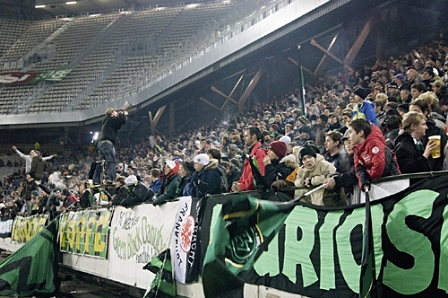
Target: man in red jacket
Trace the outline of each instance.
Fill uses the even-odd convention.
[[[263,160],[267,153],[261,146],[262,145],[260,141],[261,137],[261,132],[259,128],[254,126],[250,126],[252,127],[247,127],[244,131],[244,140],[245,144],[248,149],[248,153],[246,155],[244,160],[243,171],[242,175],[238,182],[234,182],[232,186],[232,191],[235,192],[243,191],[252,190],[256,189],[252,172],[252,169],[248,159],[252,160],[251,161],[258,170],[264,177],[265,171],[265,166]]]
[[[355,119],[348,125],[349,137],[353,146],[354,154],[354,161],[355,169],[361,189],[364,191],[370,188],[371,181],[378,178],[400,174],[399,168],[394,153],[388,149],[384,138],[380,129],[375,125],[371,125],[371,123],[365,119]]]

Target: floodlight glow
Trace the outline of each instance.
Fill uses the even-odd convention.
[[[196,3],[197,4],[189,4],[184,7],[187,9],[189,9],[194,8],[200,5]]]
[[[35,8],[45,8],[45,5],[36,5]]]
[[[71,2],[66,2],[67,5],[72,5],[78,3],[75,1],[69,1]]]

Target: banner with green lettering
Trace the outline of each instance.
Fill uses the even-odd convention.
[[[47,81],[60,81],[72,70],[69,68],[60,67],[52,70],[47,70],[42,72],[36,77],[32,80],[32,83],[37,83],[44,80]]]
[[[201,240],[209,244],[203,263],[203,286],[206,297],[217,297],[221,295],[240,295],[244,283],[257,284],[311,297],[359,297],[360,290],[368,294],[361,286],[362,275],[361,271],[366,212],[364,204],[338,209],[320,207],[299,203],[295,205],[262,201],[241,194],[222,197],[213,197],[208,202],[209,217],[204,217],[202,230],[210,229],[210,236],[204,234]],[[448,289],[448,192],[448,179],[442,176],[427,179],[395,195],[371,202],[372,240],[364,244],[372,243],[374,264],[363,263],[364,268],[370,268],[374,282],[372,288],[378,297],[447,297]],[[225,282],[235,286],[222,287]],[[240,209],[241,204],[247,208]]]
[[[25,243],[29,241],[38,234],[45,228],[48,219],[48,215],[42,216],[37,216],[25,217],[17,216],[14,220],[12,228],[12,233],[11,237],[13,241],[20,243]]]
[[[107,253],[108,235],[109,225],[111,218],[111,211],[104,209],[99,209],[76,212],[61,213],[59,227],[59,234],[60,250],[66,252],[84,255],[96,256],[102,258],[107,258]]]

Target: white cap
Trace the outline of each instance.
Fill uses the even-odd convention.
[[[291,141],[291,138],[288,136],[283,136],[278,140],[283,142],[287,145],[289,145]]]
[[[137,181],[137,179],[135,175],[129,175],[124,181],[124,182],[127,186],[135,184]]]
[[[171,160],[168,160],[165,162],[166,164],[170,169],[174,169],[176,165],[175,161]]]
[[[206,154],[199,154],[194,157],[194,163],[200,163],[198,164],[208,165],[210,161],[209,156]]]

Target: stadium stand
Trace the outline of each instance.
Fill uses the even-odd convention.
[[[98,15],[87,15],[75,17],[33,21],[22,21],[22,26],[28,28],[12,32],[10,38],[12,45],[0,59],[0,71],[20,71],[39,72],[64,67],[72,70],[62,81],[52,82],[45,81],[32,85],[8,85],[0,89],[0,95],[3,102],[0,113],[7,114],[51,113],[65,111],[81,111],[118,98],[123,96],[122,91],[126,86],[140,84],[158,72],[160,68],[176,60],[183,54],[190,52],[209,36],[213,36],[214,32],[242,19],[269,2],[265,0],[250,0],[243,3],[224,1],[172,7],[152,7],[135,11],[131,10]]]

